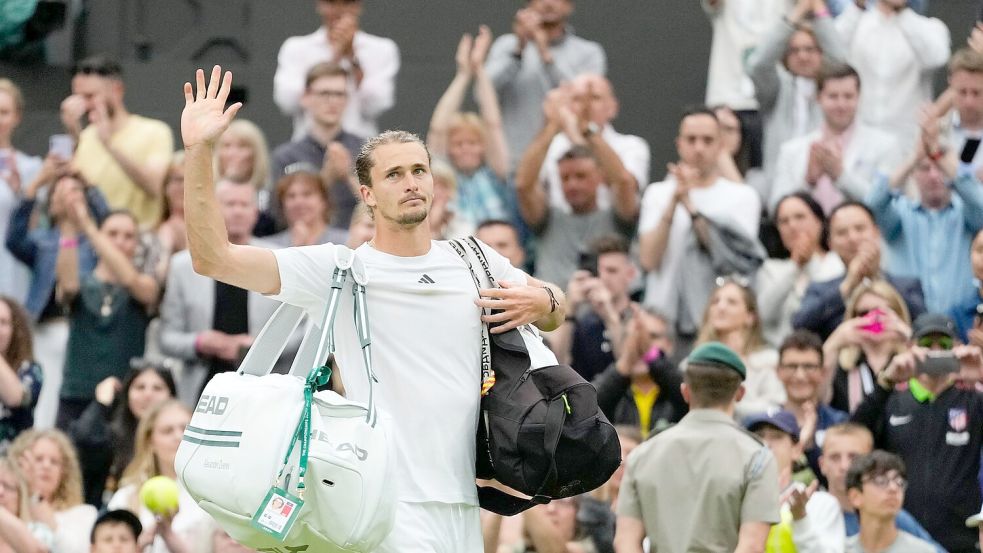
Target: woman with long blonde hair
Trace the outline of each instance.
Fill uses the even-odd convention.
[[[83,503],[82,479],[76,452],[66,435],[60,431],[52,429],[33,429],[19,435],[8,452],[9,457],[16,462],[26,478],[31,496],[33,519],[47,526],[54,534],[51,550],[60,553],[87,553],[89,549],[89,534],[97,514],[95,507]]]
[[[201,543],[206,539],[210,528],[208,515],[198,506],[196,501],[179,484],[178,509],[172,513],[156,516],[139,501],[139,492],[144,483],[152,477],[163,476],[176,480],[175,457],[185,429],[191,417],[189,409],[177,399],[167,399],[157,404],[144,414],[138,425],[133,459],[122,474],[121,487],[113,496],[106,507],[110,510],[127,509],[137,515],[145,530],[138,543],[142,547],[150,546],[150,553],[179,553],[191,550],[190,546]]]
[[[0,457],[0,553],[11,553],[28,551],[33,552],[50,551],[53,545],[53,532],[46,524],[34,520],[31,509],[30,494],[27,482],[21,470],[9,457]]]
[[[226,180],[241,184],[248,184],[257,190],[260,218],[254,231],[255,236],[265,236],[275,233],[276,224],[272,216],[268,214],[273,194],[270,181],[271,162],[267,141],[263,132],[256,124],[248,120],[238,119],[231,123],[226,131],[219,137],[213,160],[214,172],[218,180]]]
[[[834,331],[823,345],[826,368],[831,384],[827,394],[831,407],[852,413],[866,396],[875,390],[877,375],[888,365],[895,354],[905,351],[907,342],[911,335],[909,310],[903,299],[894,287],[885,280],[875,280],[860,284],[847,299],[844,320]]]
[[[744,362],[747,372],[744,386],[746,391],[744,397],[737,405],[737,414],[739,418],[780,406],[784,403],[786,398],[784,387],[777,376],[778,352],[764,342],[762,325],[754,293],[746,282],[727,277],[718,279],[716,289],[712,292],[703,315],[699,333],[695,345],[713,341],[721,342],[736,352]]]

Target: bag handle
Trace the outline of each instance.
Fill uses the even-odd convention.
[[[252,346],[239,366],[238,373],[259,376],[269,374],[285,348],[287,342],[298,326],[304,316],[304,310],[296,306],[281,303],[270,318],[257,335]],[[260,345],[265,347],[256,347]]]
[[[368,398],[366,422],[371,426],[375,426],[378,416],[374,394],[374,383],[380,382],[374,372],[371,351],[371,343],[365,285],[357,281],[353,283],[354,305],[354,314],[355,324],[359,339],[363,359],[363,363],[368,383]]]
[[[321,360],[326,359],[325,348],[330,348],[329,353],[333,351],[333,327],[342,288],[348,272],[354,264],[354,252],[345,246],[337,245],[335,249],[335,261],[336,266],[332,279],[331,291],[321,323],[318,327],[309,328],[304,337],[288,373],[302,378],[306,376],[315,365],[323,364]],[[287,342],[298,326],[306,313],[300,307],[281,303],[260,331],[239,367],[238,373],[262,376],[270,373],[273,367],[282,354]],[[316,349],[313,349],[312,338],[318,334],[321,338]],[[328,332],[317,332],[326,328]],[[254,347],[260,343],[265,347]]]
[[[491,364],[490,339],[487,323],[482,322],[481,329],[481,395],[485,397],[495,382],[495,375]],[[467,265],[471,274],[480,297],[481,284],[468,255],[461,244],[458,240],[450,240],[449,244]],[[490,276],[490,270],[487,275],[493,287],[495,287],[494,279]],[[480,312],[487,313],[483,307]]]

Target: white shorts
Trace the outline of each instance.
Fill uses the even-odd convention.
[[[394,528],[382,544],[376,549],[375,553],[483,553],[483,542],[478,507],[465,504],[451,504],[435,502],[418,503],[398,502],[396,508]]]

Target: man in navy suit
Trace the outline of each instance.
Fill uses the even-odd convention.
[[[832,280],[809,284],[799,310],[793,317],[793,327],[808,329],[818,334],[825,340],[842,321],[845,310],[845,302],[856,287],[866,279],[884,278],[896,289],[905,301],[913,319],[926,310],[920,281],[915,278],[893,276],[882,271],[880,254],[881,236],[872,213],[865,204],[849,201],[841,204],[829,214],[830,249],[840,256],[846,268],[846,275]]]

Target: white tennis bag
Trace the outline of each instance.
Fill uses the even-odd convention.
[[[304,315],[303,309],[282,304],[263,328],[237,372],[220,373],[207,383],[176,455],[176,474],[188,492],[236,541],[259,551],[366,552],[374,550],[392,530],[395,507],[393,477],[395,451],[389,418],[377,408],[372,392],[374,383],[365,297],[366,274],[351,249],[336,245],[336,263],[329,299],[320,326],[311,323],[288,375],[268,374]],[[322,366],[334,348],[333,326],[349,271],[353,274],[354,314],[369,385],[368,403],[352,402],[331,391],[314,392],[326,382],[331,370]]]

